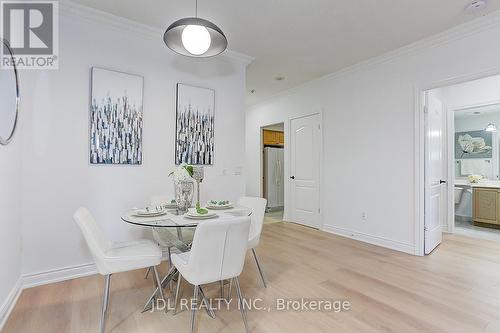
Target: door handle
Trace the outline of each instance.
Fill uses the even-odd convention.
[[[445,184],[448,182],[444,180],[440,180],[439,184],[440,183],[441,184]]]
[[[293,179],[291,180],[295,179],[295,176],[291,176],[290,179]]]

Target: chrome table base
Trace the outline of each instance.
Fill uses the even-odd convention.
[[[166,288],[178,273],[177,269],[173,265],[168,274],[162,279],[161,283],[162,289]],[[152,310],[159,290],[158,285],[147,301],[143,308],[142,313]],[[216,318],[215,312],[211,309],[210,304],[204,293],[202,288],[200,286],[199,292],[206,307],[206,311],[209,316],[214,319]]]

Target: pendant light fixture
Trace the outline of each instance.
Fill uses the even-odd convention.
[[[187,17],[174,22],[166,30],[163,38],[165,43],[170,49],[179,54],[192,57],[210,57],[215,56],[223,52],[227,47],[227,39],[222,30],[213,23],[204,19],[198,18],[198,0],[194,0],[196,1],[195,17]]]
[[[496,126],[494,125],[496,124],[490,123],[489,123],[485,129],[485,131],[492,132],[496,132],[497,130]]]

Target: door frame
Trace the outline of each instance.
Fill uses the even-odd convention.
[[[445,228],[443,228],[443,232],[454,233],[455,231],[455,209],[454,198],[455,176],[454,178],[455,170],[455,158],[454,154],[455,146],[455,138],[453,134],[455,133],[455,121],[454,116],[455,112],[469,109],[495,105],[500,105],[500,100],[494,100],[490,101],[486,101],[481,103],[470,104],[450,107],[445,107],[446,111],[447,143],[446,152],[448,175],[451,175],[448,180],[449,185],[447,188],[447,219]],[[493,168],[496,168],[495,173],[499,174],[499,164],[493,164]],[[496,149],[493,153],[499,153],[500,146],[496,142]],[[496,141],[500,138],[496,137]]]
[[[425,219],[424,215],[425,207],[425,119],[425,94],[427,91],[476,80],[496,75],[500,75],[500,68],[493,68],[493,69],[466,75],[458,76],[438,81],[429,81],[414,85],[414,202],[414,241],[415,247],[414,254],[420,256],[424,256],[424,235]],[[449,201],[453,196],[449,197],[449,193],[453,193],[454,183],[454,179],[448,179],[447,188],[447,198],[448,206],[447,211],[450,211]],[[448,127],[449,113],[447,111],[446,122]],[[444,145],[446,150],[450,145]],[[447,213],[449,222],[450,215]]]
[[[291,197],[290,174],[290,167],[292,162],[292,158],[290,149],[290,145],[286,145],[287,142],[291,142],[290,135],[291,124],[293,120],[304,118],[316,115],[318,115],[320,128],[319,127],[320,136],[319,145],[320,143],[319,152],[319,179],[318,183],[319,191],[319,210],[320,208],[319,216],[320,222],[318,228],[319,230],[323,230],[324,224],[324,199],[322,182],[323,180],[324,156],[324,137],[323,133],[324,121],[323,116],[324,112],[323,108],[319,109],[319,110],[306,114],[289,118],[285,127],[289,129],[285,134],[285,178],[288,180],[285,184],[285,216],[290,217],[290,206],[289,202]]]
[[[259,146],[260,152],[259,156],[260,162],[260,174],[259,179],[260,185],[259,189],[260,197],[264,198],[264,192],[265,184],[264,177],[265,173],[264,168],[265,168],[264,161],[265,163],[264,156],[264,131],[267,127],[275,125],[283,124],[283,132],[285,141],[283,146],[285,169],[286,167],[286,151],[288,143],[287,139],[287,135],[288,131],[286,121],[279,121],[275,122],[260,126],[260,148]],[[285,198],[284,199],[284,215],[283,220],[285,219],[287,202]],[[284,198],[286,196],[286,191],[285,187],[286,183],[284,184]],[[284,172],[284,179],[286,176],[286,169]]]

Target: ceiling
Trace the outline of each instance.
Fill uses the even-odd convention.
[[[284,131],[284,123],[277,123],[279,124],[275,124],[263,127],[264,129],[278,131]]]
[[[482,107],[469,108],[456,111],[454,113],[455,118],[469,118],[481,116],[483,117],[496,116],[500,115],[500,104],[490,104],[492,105],[480,106]]]
[[[230,49],[254,57],[255,61],[247,69],[247,104],[254,104],[282,91],[372,57],[380,55],[493,11],[500,9],[500,0],[490,0],[486,9],[476,14],[465,14],[464,9],[471,0],[348,0],[341,1],[324,0],[198,0],[199,16],[214,22],[224,31],[228,39]],[[172,22],[182,17],[194,15],[194,0],[75,0],[73,1],[154,27],[164,29]],[[276,76],[285,78],[281,81],[275,80]]]

